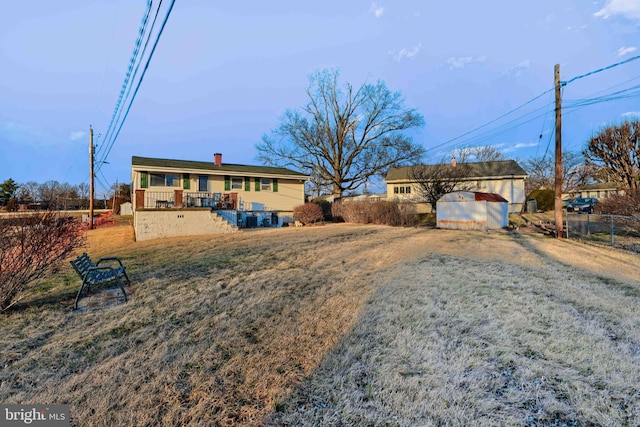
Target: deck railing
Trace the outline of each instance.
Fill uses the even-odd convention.
[[[219,210],[237,209],[237,193],[201,192],[190,192],[184,191],[181,196],[174,191],[144,191],[144,209],[180,208],[209,208]],[[176,198],[181,199],[176,202]]]

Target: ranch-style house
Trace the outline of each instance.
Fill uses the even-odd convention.
[[[304,203],[304,187],[310,176],[284,168],[222,163],[222,154],[216,153],[213,157],[213,162],[166,159],[132,156],[132,183],[133,221],[137,240],[146,240],[154,238],[232,232],[245,227],[280,227],[293,221],[292,214],[294,207]]]

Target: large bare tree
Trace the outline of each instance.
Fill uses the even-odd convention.
[[[347,83],[342,90],[338,84],[338,72],[334,70],[324,70],[311,75],[307,90],[308,104],[296,110],[287,110],[281,120],[280,126],[269,135],[263,135],[262,142],[256,145],[258,152],[258,159],[268,164],[291,167],[304,171],[317,178],[318,182],[328,182],[334,195],[339,198],[346,191],[358,189],[372,177],[385,173],[390,167],[419,161],[425,151],[423,147],[413,143],[406,131],[424,126],[424,118],[414,109],[406,108],[401,93],[390,91],[382,81],[364,84],[357,89]]]
[[[602,167],[611,180],[620,183],[625,189],[636,190],[640,188],[640,120],[627,120],[618,125],[611,125],[601,130],[588,141],[584,154],[587,164]]]

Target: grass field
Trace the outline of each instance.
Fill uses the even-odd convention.
[[[382,426],[479,425],[557,426],[640,425],[640,257],[636,254],[524,233],[460,231],[339,224],[316,227],[264,230],[227,235],[134,242],[130,225],[89,231],[86,251],[93,257],[117,255],[124,259],[132,281],[129,302],[104,309],[89,304],[85,312],[72,312],[73,298],[81,283],[69,267],[41,283],[11,311],[0,318],[0,403],[68,403],[75,426],[271,425]]]

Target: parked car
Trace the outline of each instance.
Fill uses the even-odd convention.
[[[566,198],[562,200],[562,208],[568,208],[566,207],[576,199],[570,198]]]
[[[576,212],[581,213],[579,212],[593,213],[597,203],[597,198],[584,198],[580,197],[582,198],[577,198],[573,201],[567,205],[567,212]]]

